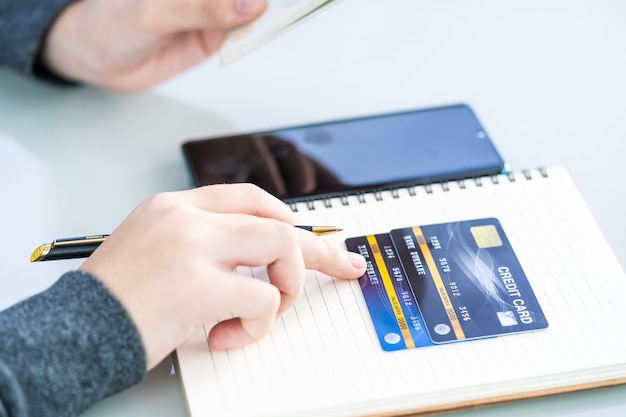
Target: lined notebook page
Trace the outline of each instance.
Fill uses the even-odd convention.
[[[565,170],[549,169],[544,177],[539,171],[515,174],[514,180],[504,175],[476,180],[400,189],[362,196],[362,201],[356,196],[296,204],[302,224],[337,224],[345,231],[327,238],[341,244],[348,237],[387,232],[395,228],[488,217],[498,218],[513,247],[548,320],[548,330],[481,340],[390,352],[381,350],[357,281],[340,281],[316,272],[309,272],[303,294],[296,304],[276,322],[269,335],[253,345],[227,351],[210,351],[206,341],[207,329],[200,329],[177,353],[181,376],[191,416],[339,416],[368,415],[427,407],[609,379],[626,377],[626,337],[623,331],[623,315],[619,305],[626,291],[626,279],[621,268]],[[264,269],[239,267],[239,274],[267,280]]]

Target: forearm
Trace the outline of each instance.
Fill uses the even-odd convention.
[[[66,274],[49,289],[0,313],[0,416],[20,417],[31,416],[75,416],[101,399],[127,388],[141,380],[146,372],[145,356],[140,337],[132,321],[122,306],[100,282],[91,275],[79,271]]]

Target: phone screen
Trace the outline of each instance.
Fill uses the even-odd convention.
[[[504,162],[474,113],[466,104],[445,107],[416,110],[286,128],[265,132],[189,141],[183,144],[183,152],[194,186],[223,183],[251,182],[284,199],[358,192],[390,186],[425,183],[500,173],[504,167]]]

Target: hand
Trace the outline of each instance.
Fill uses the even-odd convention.
[[[152,86],[202,61],[219,49],[230,29],[253,20],[262,14],[266,4],[264,0],[81,0],[70,5],[57,20],[51,29],[44,45],[42,59],[48,68],[66,78],[120,91],[136,91]]]
[[[144,344],[149,370],[191,335],[196,326],[220,320],[210,331],[209,342],[214,349],[238,347],[256,341],[268,332],[276,318],[293,304],[303,289],[305,268],[315,269],[338,278],[355,279],[364,273],[365,261],[360,255],[344,251],[312,233],[293,227],[296,221],[295,214],[279,200],[251,184],[208,186],[187,191],[159,194],[141,203],[80,268],[98,277],[121,302],[135,323]],[[271,283],[234,274],[234,267],[241,266],[266,266]]]

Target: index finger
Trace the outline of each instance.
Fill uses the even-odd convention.
[[[366,261],[362,255],[351,252],[310,232],[297,229],[300,236],[300,244],[306,268],[316,270],[331,276],[344,279],[355,279],[361,277],[365,271],[366,267]]]

